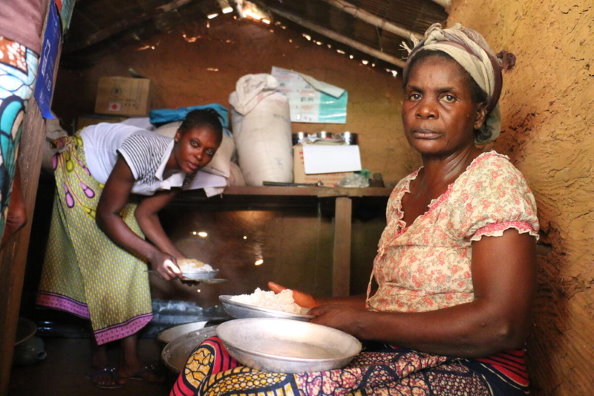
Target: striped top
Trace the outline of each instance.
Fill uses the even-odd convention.
[[[173,149],[174,143],[172,139],[157,134],[153,132],[129,125],[118,123],[101,123],[84,128],[81,133],[84,143],[86,161],[90,172],[97,181],[104,184],[107,180],[120,154],[131,169],[135,182],[132,189],[132,193],[147,196],[152,195],[159,190],[169,190],[174,187],[182,187],[186,174],[180,170],[164,177],[165,167]]]

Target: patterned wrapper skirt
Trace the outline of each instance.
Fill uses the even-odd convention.
[[[488,364],[469,359],[464,359],[428,354],[382,344],[366,344],[363,351],[345,368],[325,371],[293,374],[267,372],[243,366],[230,356],[221,340],[215,336],[203,342],[192,352],[171,391],[169,396],[188,396],[193,395],[218,396],[227,395],[258,396],[321,395],[333,396],[346,395],[426,395],[470,395],[475,396],[486,395],[493,396],[524,395],[528,393],[526,376],[518,383]],[[519,355],[509,355],[512,366],[523,360],[523,353],[518,351]]]
[[[59,309],[90,320],[96,341],[99,345],[129,336],[139,331],[152,319],[152,309],[147,269],[147,264],[120,248],[99,229],[95,221],[96,209],[103,186],[94,179],[87,168],[82,138],[78,135],[65,138],[67,149],[53,158],[53,164],[56,183],[56,193],[54,201],[52,218],[37,302],[41,306]],[[129,203],[120,214],[126,223],[139,237],[143,235],[134,217],[135,205]]]
[[[6,219],[15,172],[24,116],[29,99],[32,95],[38,69],[39,55],[30,49],[19,43],[0,36],[0,238],[5,226]]]

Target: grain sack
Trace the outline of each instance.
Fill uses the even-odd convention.
[[[250,74],[242,77],[236,82],[236,89],[230,96],[229,101],[232,107],[232,126],[239,164],[247,185],[262,185],[264,181],[283,182],[292,182],[293,173],[292,154],[291,125],[288,98],[276,90],[278,82],[274,77],[268,74]]]

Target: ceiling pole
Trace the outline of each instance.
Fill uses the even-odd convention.
[[[419,34],[403,27],[397,25],[387,20],[365,10],[346,1],[340,0],[322,0],[327,3],[342,10],[342,11],[379,28],[407,39],[412,35],[419,39],[423,36]],[[441,0],[441,2],[447,1],[449,0]],[[439,3],[439,0],[435,1]]]
[[[397,66],[403,68],[405,64],[403,60],[380,51],[349,38],[335,32],[331,30],[309,22],[300,17],[273,7],[267,6],[266,9],[308,29],[323,35],[335,41],[342,43],[376,58]]]
[[[451,5],[451,0],[431,0],[435,3],[443,7],[446,12],[449,12]]]
[[[64,51],[65,55],[74,52],[99,43],[110,38],[112,36],[123,32],[129,29],[137,26],[152,19],[158,15],[174,10],[191,2],[193,0],[174,0],[157,7],[151,13],[142,13],[135,17],[117,20],[111,25],[96,31],[84,40],[84,42],[79,42],[73,41]]]

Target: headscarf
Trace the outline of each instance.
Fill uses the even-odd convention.
[[[450,28],[442,29],[440,23],[435,23],[428,28],[422,40],[411,37],[414,45],[412,49],[404,44],[403,46],[409,54],[403,73],[405,81],[408,71],[408,67],[416,55],[425,50],[441,51],[449,55],[463,68],[467,71],[472,78],[487,95],[487,112],[486,119],[475,138],[475,144],[484,144],[494,140],[500,135],[500,111],[498,103],[502,85],[502,68],[498,59],[482,36],[477,32],[458,23]]]

